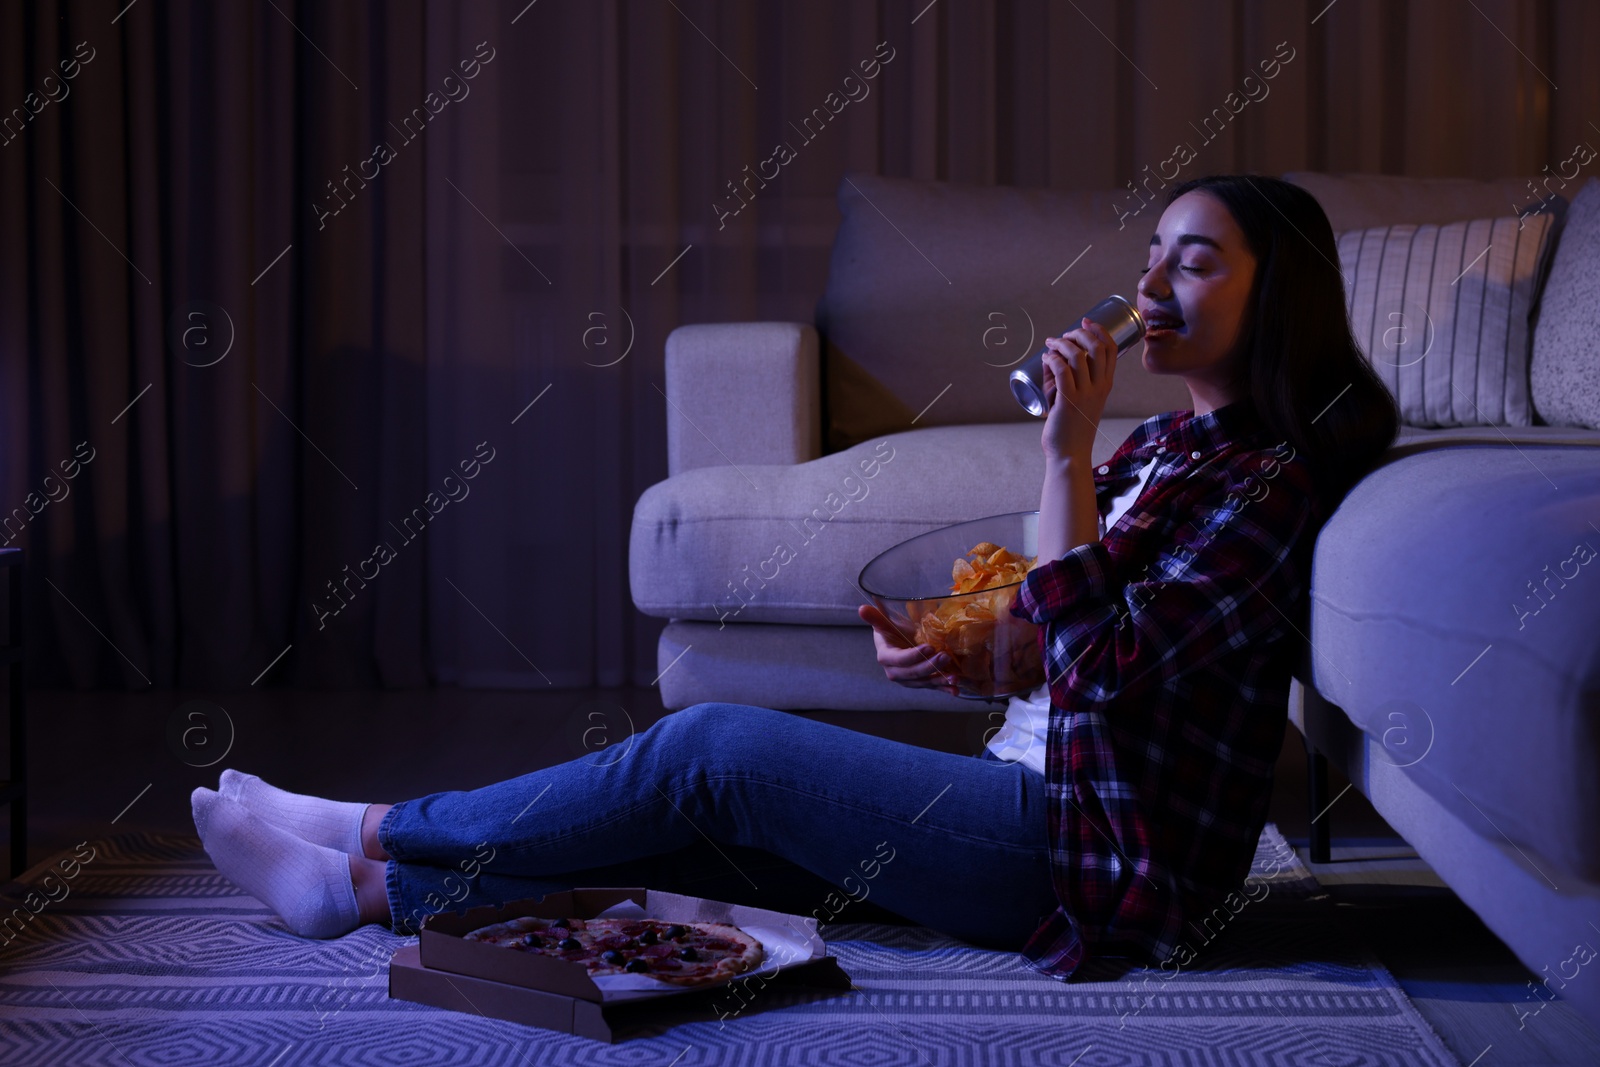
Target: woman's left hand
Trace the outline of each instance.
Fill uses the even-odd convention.
[[[1104,327],[1084,317],[1080,327],[1057,337],[1046,337],[1045,344],[1049,350],[1044,357],[1047,414],[1041,442],[1047,461],[1081,456],[1087,462],[1113,381],[1117,352],[1115,343]]]

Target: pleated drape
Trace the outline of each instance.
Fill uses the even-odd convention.
[[[424,23],[420,4],[158,2],[129,7],[46,2],[0,8],[0,100],[24,107],[30,93],[55,93],[62,57],[93,56],[0,151],[0,359],[5,369],[5,504],[29,555],[30,679],[37,685],[238,688],[290,679],[354,686],[424,684],[423,559],[413,552],[325,623],[309,607],[370,552],[381,519],[425,492],[422,154],[398,160],[363,190],[345,171],[369,155],[375,122],[420,96]],[[68,483],[57,468],[83,442],[95,457]],[[351,204],[331,219],[310,209],[333,196],[340,187]]]

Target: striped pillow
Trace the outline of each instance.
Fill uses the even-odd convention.
[[[1337,239],[1352,330],[1365,355],[1396,398],[1405,424],[1422,427],[1533,425],[1529,382],[1530,316],[1549,257],[1552,219],[1547,213],[1429,225],[1397,225],[1344,232]]]

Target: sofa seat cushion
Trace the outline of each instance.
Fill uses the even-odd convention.
[[[1438,428],[1401,425],[1397,439],[1384,457],[1387,462],[1417,452],[1439,447],[1471,444],[1510,447],[1532,444],[1544,446],[1565,445],[1600,447],[1600,431],[1574,427],[1541,425],[1510,427],[1479,426]]]
[[[1600,448],[1525,445],[1434,447],[1384,463],[1355,487],[1325,524],[1314,553],[1309,637],[1311,682],[1429,794],[1470,822],[1490,821],[1513,843],[1539,858],[1558,883],[1561,870],[1600,878],[1600,780],[1600,643]]]
[[[1043,471],[1040,419],[1020,423],[933,427],[886,435],[800,465],[707,467],[685,472],[648,488],[634,509],[629,562],[633,598],[640,611],[660,617],[714,621],[862,625],[855,609],[865,601],[855,583],[863,566],[878,553],[912,536],[947,525],[989,515],[1037,509]],[[1097,464],[1108,458],[1143,418],[1104,419],[1091,456]]]
[[[1039,420],[1026,422],[926,428],[889,435],[798,465],[717,465],[684,472],[647,489],[634,509],[629,562],[632,594],[638,610],[657,617],[713,621],[862,625],[855,609],[864,599],[854,584],[862,567],[876,554],[918,533],[985,515],[1037,509],[1042,471]],[[1454,445],[1531,443],[1600,445],[1600,431],[1537,426],[1428,429],[1403,426],[1391,456]],[[1104,418],[1091,456],[1097,464],[1107,459],[1143,418]]]

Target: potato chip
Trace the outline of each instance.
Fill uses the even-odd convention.
[[[1014,587],[1032,569],[1035,560],[989,542],[981,542],[952,564],[951,597],[918,603],[908,612],[915,627],[915,641],[952,656],[963,691],[979,696],[1034,688],[1044,678],[1035,631],[1009,615],[1016,591]]]
[[[967,558],[956,559],[952,569],[952,592],[960,594],[976,592],[988,588],[1012,584],[1021,580],[1032,567],[1034,558],[1019,556],[989,542],[981,542],[966,553]]]

